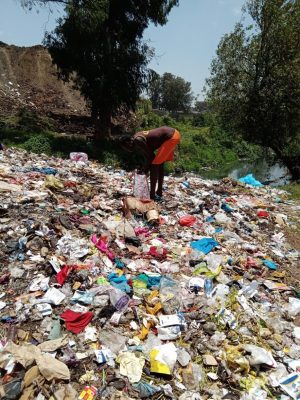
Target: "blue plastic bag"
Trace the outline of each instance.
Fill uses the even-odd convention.
[[[277,264],[272,261],[268,259],[264,259],[263,262],[263,264],[269,268],[269,269],[273,270],[277,270]]]
[[[253,174],[249,174],[239,179],[239,181],[252,186],[255,187],[261,187],[263,186],[261,182],[260,182],[254,178]]]
[[[203,238],[199,240],[191,243],[191,247],[205,254],[207,254],[215,247],[219,245],[217,241],[216,241],[212,238]]]

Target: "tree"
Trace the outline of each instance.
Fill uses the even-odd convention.
[[[191,107],[193,99],[193,95],[191,91],[191,83],[186,81],[181,77],[175,76],[170,73],[164,73],[161,79],[161,108],[171,112],[184,111],[188,111]]]
[[[47,6],[51,7],[53,5],[67,5],[69,2],[69,0],[20,0],[22,7],[26,8],[30,10],[31,10],[35,7]]]
[[[160,109],[161,107],[161,91],[161,78],[159,74],[152,70],[151,72],[150,70],[149,78],[147,86],[147,92],[151,101],[153,109]]]
[[[199,100],[195,101],[193,109],[197,112],[202,113],[206,111],[207,111],[208,106],[206,102],[204,101]]]
[[[28,6],[39,4],[65,4],[65,16],[58,21],[58,25],[54,32],[47,34],[44,43],[49,50],[54,62],[58,67],[61,78],[65,80],[74,79],[77,86],[90,104],[92,115],[97,127],[96,132],[98,138],[110,134],[111,124],[111,118],[118,113],[121,106],[123,110],[134,110],[138,99],[145,86],[148,74],[147,65],[152,54],[152,50],[142,41],[142,35],[150,22],[162,25],[167,22],[167,16],[173,7],[179,4],[177,0],[51,0],[25,0]]]
[[[300,23],[300,0],[247,0],[245,10],[253,18],[253,25],[248,27],[238,24],[233,32],[224,36],[219,43],[216,56],[211,65],[211,76],[207,81],[206,87],[207,97],[211,107],[217,114],[221,123],[227,130],[241,135],[249,141],[271,148],[289,169],[294,178],[300,179]]]
[[[165,73],[161,76],[154,71],[151,71],[150,80],[149,78],[147,89],[148,94],[151,101],[154,109],[162,109],[166,110],[170,112],[187,111],[191,108],[192,102],[194,98],[191,89],[191,83],[186,81],[181,77],[175,76],[170,73]]]

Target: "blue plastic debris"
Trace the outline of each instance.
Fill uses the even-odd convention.
[[[272,261],[268,259],[264,259],[263,262],[263,264],[269,268],[269,269],[273,270],[277,270],[278,267],[277,264]]]
[[[151,385],[144,381],[139,381],[141,382],[132,385],[136,391],[137,390],[139,393],[141,398],[145,398],[153,396],[156,393],[161,391],[161,388],[153,385]]]
[[[202,252],[202,253],[207,254],[215,247],[219,245],[217,241],[216,241],[212,238],[203,238],[199,240],[191,243],[191,246],[192,248]]]
[[[125,264],[120,260],[116,258],[114,261],[117,268],[122,269],[125,267]]]
[[[228,213],[232,213],[233,211],[233,210],[225,201],[223,204],[222,202],[221,209]]]
[[[260,182],[254,178],[253,174],[249,174],[239,179],[239,181],[252,186],[255,187],[261,187],[263,186],[261,182]]]
[[[113,272],[108,275],[108,280],[112,286],[124,292],[129,293],[130,293],[132,289],[131,288],[128,284],[127,278],[123,275],[119,276],[118,274]]]
[[[31,169],[32,171],[42,173],[48,175],[56,175],[58,171],[56,169],[49,167],[32,167]]]

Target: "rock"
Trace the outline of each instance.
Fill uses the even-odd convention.
[[[218,364],[217,360],[211,355],[208,354],[203,356],[203,363],[208,366],[217,366]]]
[[[44,247],[42,247],[40,251],[41,256],[43,257],[47,256],[48,252],[49,252],[48,248]]]
[[[21,329],[18,329],[17,331],[17,335],[18,339],[21,339],[19,340],[24,341],[26,338],[28,334],[27,332]]]
[[[203,330],[207,333],[211,335],[215,334],[214,333],[217,329],[217,327],[215,323],[213,322],[206,322],[203,326]]]
[[[183,348],[179,348],[177,351],[177,359],[180,364],[182,367],[186,367],[189,363],[191,359],[191,357],[189,353],[184,349]]]

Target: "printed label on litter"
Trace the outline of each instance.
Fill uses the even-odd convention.
[[[280,381],[280,385],[283,390],[290,395],[293,399],[297,400],[300,399],[300,374],[298,373],[292,373]]]

